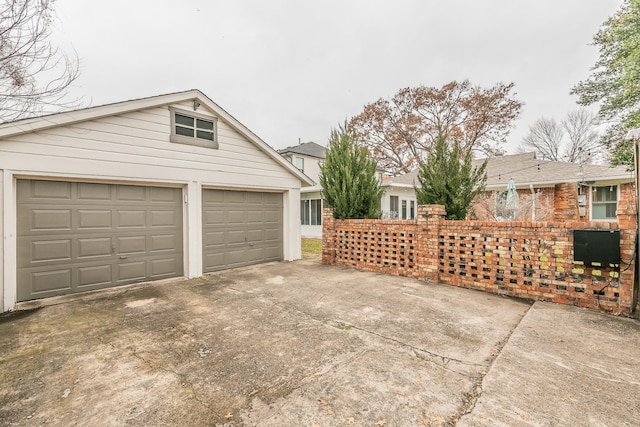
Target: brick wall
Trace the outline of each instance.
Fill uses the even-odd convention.
[[[575,221],[579,220],[578,197],[578,193],[577,186],[573,183],[563,183],[559,184],[556,184],[554,188],[554,221]]]
[[[579,187],[574,184],[559,184],[552,187],[535,188],[533,193],[528,189],[518,189],[519,201],[519,209],[513,213],[513,219],[517,221],[555,221],[578,220],[587,222],[591,215],[590,210],[592,196],[591,187],[584,185]],[[496,191],[487,191],[478,195],[473,201],[467,219],[486,221],[498,221],[503,219],[505,213],[500,211],[499,205],[496,201]],[[634,194],[633,184],[621,184],[620,189],[621,200]],[[578,200],[578,188],[585,197],[584,215],[580,216]]]
[[[334,220],[331,209],[323,208],[323,244],[322,259],[325,264],[340,264],[364,270],[384,272],[390,274],[417,277],[417,272],[415,254],[420,248],[419,243],[424,240],[412,220]]]
[[[543,222],[448,221],[444,219],[445,213],[444,207],[439,205],[418,206],[418,219],[413,221],[361,220],[335,220],[330,209],[323,209],[323,263],[347,266],[359,269],[418,278],[424,280],[528,299],[548,301],[598,309],[617,314],[631,314],[634,297],[633,292],[636,225],[633,203],[627,194],[626,198],[622,197],[618,207],[618,222],[557,221]],[[573,260],[573,229],[619,230],[621,241],[620,249],[621,265],[587,264]]]

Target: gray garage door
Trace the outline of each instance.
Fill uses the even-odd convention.
[[[17,185],[17,296],[20,301],[85,291],[144,281],[183,275],[182,234],[182,204],[181,189],[173,188],[31,180],[18,180]]]
[[[207,272],[282,259],[283,255],[283,201],[281,193],[271,193],[204,189],[203,194],[203,270]]]

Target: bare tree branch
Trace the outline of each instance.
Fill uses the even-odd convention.
[[[584,162],[590,163],[601,150],[601,146],[599,140],[599,135],[594,129],[596,116],[586,109],[579,109],[568,113],[566,118],[561,122],[568,136],[567,145],[565,149],[565,156],[569,162],[579,163]]]
[[[585,109],[579,109],[568,113],[566,117],[559,124],[555,119],[539,118],[529,129],[528,134],[524,137],[520,147],[521,151],[527,151],[533,149],[547,159],[555,161],[564,161],[578,163],[590,163],[599,155],[601,148],[599,141],[599,136],[595,131],[595,115]]]
[[[0,121],[4,122],[35,115],[57,111],[79,106],[78,100],[65,101],[69,87],[79,77],[79,60],[77,55],[70,56],[51,44],[50,39],[53,14],[53,0],[5,0],[0,6]]]
[[[543,117],[535,121],[529,129],[529,133],[523,138],[523,146],[533,149],[542,155],[546,159],[556,161],[561,161],[561,147],[564,136],[564,131],[561,125],[554,119],[548,119]]]
[[[437,138],[444,138],[451,144],[459,145],[466,154],[476,151],[492,153],[498,145],[505,141],[514,120],[518,115],[523,104],[515,99],[512,91],[515,85],[499,83],[489,89],[475,86],[466,80],[461,82],[452,81],[441,88],[421,86],[413,88],[403,88],[389,101],[382,99],[365,106],[363,112],[352,118],[350,123],[357,132],[361,144],[366,146],[382,167],[394,175],[410,171],[426,160]]]

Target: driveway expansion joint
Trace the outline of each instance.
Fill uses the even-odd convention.
[[[489,374],[495,362],[502,352],[504,348],[520,325],[535,304],[531,304],[510,331],[508,336],[498,342],[492,352],[487,369],[482,372],[480,376],[476,377],[470,389],[465,393],[461,404],[454,414],[448,419],[445,425],[447,427],[455,427],[461,418],[473,412],[478,400],[482,395],[484,378]]]

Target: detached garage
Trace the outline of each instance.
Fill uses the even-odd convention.
[[[111,287],[138,282],[176,277],[196,277],[208,272],[265,262],[300,259],[299,204],[300,187],[312,184],[308,178],[225,111],[197,90],[193,90],[7,123],[0,126],[0,252],[0,294],[3,310],[11,310],[17,302]]]

